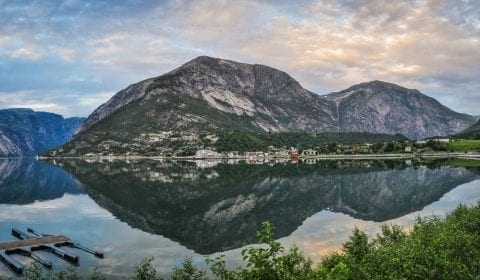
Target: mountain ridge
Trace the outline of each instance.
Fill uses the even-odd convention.
[[[71,138],[81,123],[85,118],[78,117],[66,118],[58,114],[46,112],[38,112],[28,108],[11,108],[0,110],[0,156],[31,156],[48,150],[63,144]]]
[[[454,134],[470,126],[476,120],[471,116],[455,112],[432,98],[422,94],[417,90],[408,89],[394,84],[378,81],[359,84],[342,91],[324,96],[309,91],[287,73],[262,64],[247,64],[219,58],[200,56],[162,75],[135,83],[120,91],[94,111],[84,122],[68,148],[75,154],[78,147],[98,147],[105,141],[115,141],[120,145],[128,144],[129,139],[137,138],[146,133],[156,133],[160,131],[174,131],[197,134],[222,129],[242,129],[254,131],[273,132],[363,132],[389,134],[401,134],[414,139]]]

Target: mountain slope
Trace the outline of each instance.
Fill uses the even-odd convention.
[[[286,73],[263,65],[238,63],[233,61],[201,56],[164,75],[136,83],[119,92],[107,102],[95,110],[82,125],[74,140],[62,149],[61,153],[76,154],[91,150],[107,150],[111,142],[128,150],[129,145],[146,145],[146,142],[134,142],[138,138],[151,133],[170,132],[184,134],[197,134],[214,131],[218,129],[234,129],[270,132],[300,131],[313,132],[327,132],[350,131],[378,133],[402,134],[411,138],[419,138],[456,133],[470,126],[474,121],[473,117],[455,112],[417,91],[378,81],[358,85],[341,92],[323,96],[318,95],[305,89],[294,79]]]
[[[480,121],[479,121],[473,125],[465,130],[455,135],[456,138],[471,139],[480,139]]]
[[[5,109],[0,111],[0,156],[34,155],[45,151],[63,144],[71,138],[74,133],[79,127],[84,118],[68,118],[66,119],[59,115],[45,112],[36,112],[30,109]]]
[[[463,130],[476,119],[469,115],[455,112],[441,104],[436,100],[423,94],[417,90],[408,89],[394,84],[376,81],[358,84],[340,92],[327,95],[328,99],[337,103],[339,125],[342,131],[366,131],[391,134],[402,133],[408,137],[417,139],[435,135],[448,135]]]
[[[113,98],[93,112],[81,127],[81,132],[102,120],[113,115],[128,114],[131,118],[124,118],[124,123],[109,123],[119,128],[139,123],[140,119],[149,123],[141,129],[159,128],[165,130],[182,128],[195,131],[201,128],[228,128],[235,127],[271,131],[334,131],[338,129],[333,114],[335,110],[334,103],[305,89],[295,80],[285,73],[263,65],[253,65],[206,57],[199,57],[166,74],[132,85],[116,94]]]

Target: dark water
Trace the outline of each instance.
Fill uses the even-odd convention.
[[[63,234],[106,253],[106,258],[101,260],[74,250],[81,258],[80,271],[88,271],[95,267],[113,277],[120,277],[131,272],[133,265],[145,257],[154,256],[161,271],[166,274],[186,256],[192,256],[195,263],[202,264],[204,255],[213,255],[224,252],[230,265],[235,266],[240,263],[240,246],[246,242],[254,242],[256,232],[264,220],[269,220],[276,226],[278,238],[287,246],[295,243],[312,259],[319,260],[323,254],[337,250],[346,239],[354,226],[358,226],[373,234],[377,233],[379,224],[387,222],[410,226],[417,215],[445,214],[459,203],[474,204],[480,200],[480,170],[474,167],[463,167],[446,160],[427,162],[381,161],[326,161],[308,165],[304,164],[294,165],[286,164],[264,165],[230,164],[210,162],[166,162],[150,160],[97,161],[70,160],[43,162],[32,160],[0,160],[0,240],[11,240],[10,229],[32,227],[42,232],[54,234]],[[46,254],[42,255],[54,262],[55,267],[67,267],[65,263]],[[0,276],[9,277],[13,275],[4,267],[0,265]],[[30,260],[17,258],[26,264]]]

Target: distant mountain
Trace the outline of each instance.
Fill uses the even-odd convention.
[[[463,130],[475,122],[473,116],[457,113],[447,108],[434,99],[426,96],[415,90],[411,90],[395,85],[378,81],[356,85],[346,90],[324,96],[319,95],[305,89],[294,79],[286,73],[264,65],[240,63],[223,59],[201,56],[164,75],[134,84],[119,92],[90,115],[80,128],[80,132],[70,144],[64,148],[63,152],[75,154],[79,151],[100,150],[115,143],[127,150],[129,145],[142,145],[147,143],[134,143],[142,134],[168,131],[187,133],[199,133],[222,129],[238,129],[271,132],[331,132],[348,131],[395,134],[402,134],[411,138],[419,138],[452,134]]]
[[[74,133],[79,127],[85,118],[64,118],[60,115],[46,112],[36,112],[30,109],[5,109],[0,111],[0,156],[9,156],[34,155],[48,150],[63,144],[71,138]]]
[[[339,125],[343,131],[366,131],[391,134],[401,133],[410,138],[417,139],[432,136],[442,136],[461,131],[475,122],[475,117],[465,114],[458,113],[444,106],[434,99],[423,94],[415,89],[408,89],[394,84],[376,81],[356,85],[337,93],[333,93],[326,96],[329,100],[335,101],[337,105]]]
[[[473,125],[465,130],[455,135],[456,138],[471,139],[480,139],[480,121],[479,121]]]

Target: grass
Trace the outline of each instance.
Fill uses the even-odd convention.
[[[452,142],[448,143],[448,149],[455,152],[472,151],[480,150],[480,140],[459,140]]]

